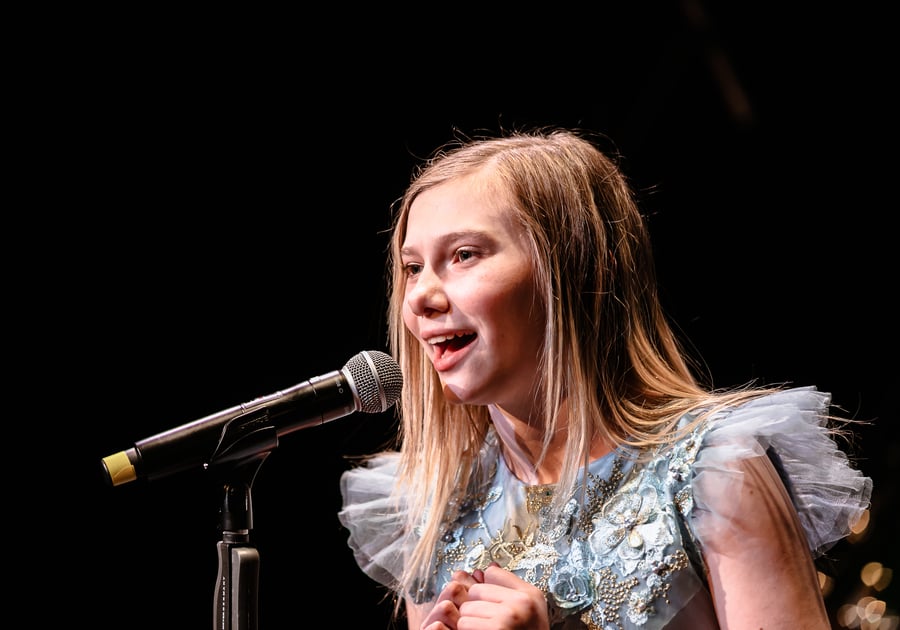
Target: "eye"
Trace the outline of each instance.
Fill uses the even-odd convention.
[[[404,266],[407,276],[414,276],[421,272],[422,268],[422,265],[417,263],[406,263]]]
[[[461,250],[457,250],[456,255],[457,259],[461,262],[464,262],[473,258],[477,255],[474,251],[463,249],[459,249]]]

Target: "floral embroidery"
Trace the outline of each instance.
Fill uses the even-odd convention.
[[[592,549],[603,564],[615,564],[623,575],[631,575],[642,563],[655,561],[662,553],[664,548],[674,541],[673,534],[660,512],[657,490],[650,486],[642,486],[634,492],[621,492],[606,504],[599,515],[594,518],[594,531],[589,538]]]
[[[494,466],[481,489],[470,492],[468,499],[450,510],[451,517],[436,556],[432,588],[438,593],[458,568],[471,571],[496,562],[546,592],[553,625],[562,624],[569,629],[573,620],[592,630],[623,630],[627,628],[656,629],[675,613],[667,606],[670,587],[678,577],[684,571],[694,572],[687,551],[693,554],[692,540],[683,540],[680,522],[692,507],[690,474],[705,427],[701,427],[681,441],[639,463],[625,451],[591,464],[582,493],[578,492],[559,510],[552,510],[553,485],[528,486],[515,479],[504,466]],[[500,461],[495,442],[490,442],[484,456]]]
[[[585,568],[575,570],[568,567],[563,569],[555,571],[549,581],[549,592],[558,606],[565,610],[579,610],[593,603],[595,595],[595,590],[592,573]]]

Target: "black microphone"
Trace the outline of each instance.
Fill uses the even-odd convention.
[[[377,351],[363,351],[354,356],[339,370],[315,377],[286,389],[224,410],[136,442],[133,448],[102,458],[102,464],[109,484],[116,486],[141,478],[150,480],[170,475],[200,465],[207,468],[220,464],[238,462],[277,448],[279,437],[301,429],[319,425],[355,412],[374,413],[384,412],[399,399],[403,382],[401,369],[390,355]]]

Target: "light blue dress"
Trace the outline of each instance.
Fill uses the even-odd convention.
[[[850,532],[850,527],[868,506],[873,482],[853,468],[826,430],[822,417],[831,397],[810,387],[775,392],[714,416],[679,441],[637,459],[637,451],[622,448],[590,463],[584,493],[578,493],[556,514],[548,508],[554,487],[523,484],[503,463],[494,433],[489,434],[481,454],[488,474],[472,488],[447,527],[435,555],[433,579],[414,595],[420,601],[433,600],[457,569],[472,571],[495,562],[547,592],[552,628],[629,629],[717,628],[700,551],[716,527],[728,527],[728,508],[717,497],[738,495],[742,481],[734,462],[765,454],[773,461],[791,495],[814,557],[822,554]],[[389,497],[395,478],[398,454],[386,453],[344,473],[341,482],[344,503],[338,517],[350,533],[348,541],[362,570],[376,581],[394,590],[408,542],[400,537],[402,520]]]

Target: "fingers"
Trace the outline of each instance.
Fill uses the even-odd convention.
[[[466,601],[460,605],[459,612],[461,620],[476,619],[490,623],[492,628],[526,629],[549,628],[549,619],[546,600],[543,592],[532,584],[493,564],[483,571],[483,583],[478,583],[468,588]]]
[[[446,585],[437,598],[436,603],[448,602],[457,608],[467,597],[468,585],[461,581],[453,580]]]
[[[472,572],[472,578],[478,583],[484,583],[485,579],[484,572],[482,569],[477,569]],[[499,567],[499,564],[496,562],[491,562],[487,567]]]
[[[520,578],[513,573],[505,569],[499,567],[496,563],[492,563],[483,572],[484,577],[483,582],[486,584],[494,584],[510,588],[519,589],[531,587],[534,588],[530,583]]]
[[[454,573],[450,582],[443,588],[438,597],[435,605],[425,618],[421,626],[421,630],[456,630],[460,616],[459,608],[466,601],[468,588],[477,583],[473,575],[461,570]]]
[[[483,580],[477,578],[474,576],[482,571],[477,570],[471,574],[462,570],[458,570],[452,574],[452,579],[451,584],[455,583],[467,588]]]
[[[458,630],[460,626],[500,628],[515,630],[547,629],[549,622],[546,601],[542,590],[493,563],[483,570],[475,570],[471,574],[462,570],[454,573],[451,580],[441,591],[434,606],[422,622],[419,630]]]
[[[456,629],[460,616],[459,607],[449,599],[437,602],[424,620],[421,625],[421,630],[441,630]]]

